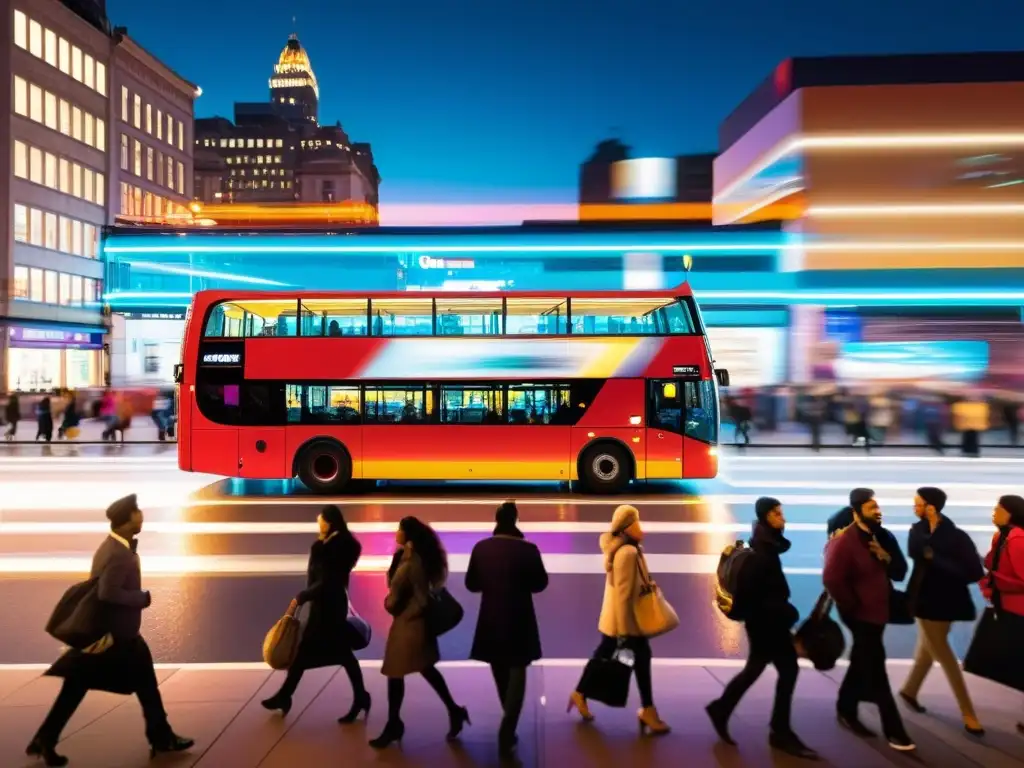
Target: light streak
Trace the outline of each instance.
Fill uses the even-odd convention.
[[[805,213],[812,217],[835,218],[886,217],[909,216],[1017,216],[1024,215],[1024,204],[1007,203],[1003,204],[984,204],[963,203],[959,204],[902,204],[880,205],[844,205],[810,206]]]
[[[289,284],[267,279],[236,274],[196,269],[189,267],[171,265],[154,262],[138,262],[132,261],[131,267],[140,267],[154,271],[184,276],[226,280],[246,284],[280,287],[289,287]]]

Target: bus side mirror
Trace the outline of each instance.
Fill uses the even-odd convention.
[[[718,382],[719,386],[726,388],[730,386],[730,378],[728,370],[723,368],[715,369],[715,375]]]
[[[173,372],[173,379],[176,384],[181,384],[183,380],[183,364],[179,363],[174,365]]]

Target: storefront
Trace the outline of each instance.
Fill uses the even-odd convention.
[[[181,344],[185,327],[184,312],[165,312],[161,313],[132,313],[114,316],[111,332],[111,363],[112,385],[117,386],[169,386],[173,384],[173,370],[175,365],[181,361]]]
[[[6,391],[38,392],[64,388],[75,389],[102,386],[104,378],[103,367],[103,334],[86,331],[10,325],[6,327],[7,339],[6,380],[5,387]]]

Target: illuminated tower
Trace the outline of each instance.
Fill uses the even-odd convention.
[[[319,90],[317,81],[306,52],[298,40],[296,34],[292,34],[280,55],[269,83],[270,87],[271,100],[277,107],[279,114],[286,115],[290,118],[307,121],[314,125],[318,125],[318,112]]]

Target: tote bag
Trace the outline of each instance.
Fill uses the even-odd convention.
[[[639,577],[641,582],[640,593],[634,605],[634,613],[638,628],[644,637],[653,638],[667,633],[678,627],[680,623],[677,613],[664,597],[659,587],[650,578],[645,559],[641,551],[638,557],[638,563]]]
[[[359,651],[363,650],[369,646],[372,638],[372,629],[369,623],[359,616],[352,605],[350,597],[347,596],[348,606],[348,611],[346,619],[350,645],[353,651]]]
[[[426,618],[428,629],[434,637],[440,637],[455,628],[462,620],[464,616],[464,609],[445,587],[432,591],[429,597],[426,612]]]
[[[99,578],[92,578],[68,588],[55,607],[45,627],[46,632],[70,648],[81,650],[94,645],[107,634],[106,611],[98,596]]]
[[[579,684],[579,691],[586,699],[599,702],[611,707],[623,708],[627,705],[632,669],[632,658],[628,653],[618,650],[609,657],[604,658],[600,657],[594,658],[587,663]]]
[[[299,618],[286,614],[272,627],[265,637],[263,644],[263,659],[270,668],[276,670],[285,670],[291,667],[295,660],[302,634],[302,626]]]
[[[1009,687],[1024,693],[1024,659],[1021,655],[1021,649],[1024,645],[1024,616],[1002,610],[1001,594],[992,581],[992,606],[986,608],[977,626],[963,664],[964,671]],[[994,555],[990,573],[998,570],[1006,540],[1002,539]]]

